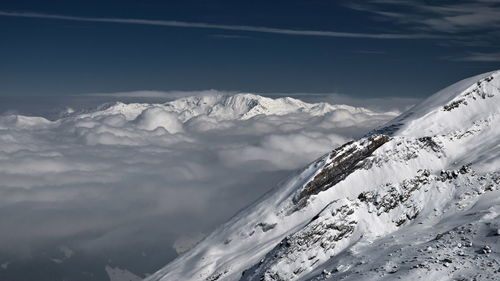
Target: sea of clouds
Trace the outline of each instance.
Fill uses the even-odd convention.
[[[81,256],[126,268],[139,275],[154,271],[201,239],[208,232],[273,187],[295,170],[350,139],[361,136],[373,128],[395,117],[396,111],[379,111],[370,115],[338,109],[319,116],[300,111],[282,115],[258,115],[247,119],[220,117],[202,113],[190,118],[154,104],[145,104],[133,107],[124,105],[108,105],[92,110],[70,109],[57,118],[29,117],[8,112],[0,116],[0,230],[0,265],[42,257],[52,260],[58,255],[56,249],[70,249],[75,253],[72,258]],[[79,265],[84,270],[82,258]],[[121,106],[126,109],[112,110]],[[201,93],[211,95],[221,93]]]

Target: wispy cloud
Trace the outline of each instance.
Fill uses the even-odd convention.
[[[498,50],[500,22],[500,0],[452,0],[434,1],[414,0],[369,0],[365,1],[345,1],[344,5],[352,9],[372,15],[374,19],[393,23],[401,34],[413,32],[444,36],[443,39],[435,42],[438,46],[450,48],[468,48],[461,57],[447,56],[442,59],[453,61],[490,62],[498,62],[500,57]]]
[[[185,28],[211,29],[266,33],[302,36],[334,37],[349,38],[384,39],[425,39],[440,38],[443,37],[424,33],[410,33],[406,34],[390,33],[366,33],[346,32],[315,30],[288,29],[258,26],[236,25],[230,25],[206,23],[178,21],[156,20],[146,19],[126,18],[86,17],[39,13],[25,12],[0,11],[0,16],[29,18],[48,19],[74,21],[111,23],[126,24],[149,25],[170,27]]]
[[[253,37],[248,36],[232,34],[211,34],[210,36],[214,38],[227,39],[249,39]]]
[[[388,53],[384,51],[372,50],[355,50],[351,51],[352,53],[363,54],[368,54],[368,55],[372,54],[373,56],[373,54],[377,55],[386,54]]]
[[[479,30],[494,30],[500,27],[500,1],[439,1],[439,3],[435,3],[427,1],[411,0],[404,1],[382,0],[372,0],[361,3],[346,2],[346,6],[356,10],[372,13],[377,16],[386,19],[408,26],[416,30],[431,32],[442,32],[451,34]]]
[[[474,52],[467,55],[460,57],[448,57],[444,59],[455,61],[478,62],[500,62],[500,52],[488,53]]]

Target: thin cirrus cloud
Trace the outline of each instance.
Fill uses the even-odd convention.
[[[416,30],[425,30],[430,33],[437,32],[443,32],[451,34],[461,33],[467,31],[484,30],[488,29],[495,30],[500,26],[500,7],[498,1],[442,1],[438,3],[431,3],[415,0],[404,1],[384,0],[371,0],[364,3],[355,3],[349,2],[344,5],[355,10],[367,12],[375,15],[381,18],[387,19]],[[399,11],[394,13],[394,7],[398,7]]]
[[[418,0],[399,1],[393,0],[371,0],[362,2],[349,1],[344,3],[346,7],[373,15],[374,19],[388,21],[395,24],[405,32],[422,32],[435,35],[445,35],[444,39],[436,43],[440,46],[448,48],[459,47],[469,49],[460,56],[444,56],[444,60],[460,62],[470,62],[483,63],[500,61],[498,49],[499,38],[498,29],[500,25],[500,2],[493,0],[479,0],[441,1],[437,3]]]
[[[24,12],[0,11],[0,16],[11,17],[47,19],[88,22],[93,22],[142,25],[149,25],[170,27],[208,29],[236,31],[252,32],[278,34],[288,35],[303,36],[331,37],[350,38],[383,39],[429,39],[442,38],[442,36],[431,35],[423,33],[410,33],[406,34],[396,33],[364,33],[312,30],[288,29],[268,27],[258,26],[236,25],[230,25],[206,23],[178,21],[156,20],[147,19],[125,18],[89,17],[72,16],[64,15]]]
[[[476,62],[500,62],[500,52],[491,53],[487,53],[475,52],[476,53],[471,53],[462,57],[448,57],[444,59],[446,59],[455,61]]]

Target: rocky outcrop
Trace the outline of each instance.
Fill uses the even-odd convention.
[[[377,135],[355,142],[349,142],[334,150],[330,155],[330,163],[325,167],[309,182],[305,186],[293,199],[293,202],[296,206],[296,210],[304,207],[309,197],[328,189],[343,180],[353,172],[361,167],[360,163],[365,159],[372,155],[375,150],[390,140],[390,137],[383,135]]]

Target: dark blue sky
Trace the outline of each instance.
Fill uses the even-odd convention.
[[[261,92],[333,92],[359,97],[381,97],[386,96],[423,97],[461,78],[500,68],[500,8],[497,1],[406,1],[384,0],[360,1],[216,1],[130,1],[29,1],[0,1],[0,95],[54,95],[141,90],[196,90],[211,89]],[[138,22],[129,19],[150,20]]]

